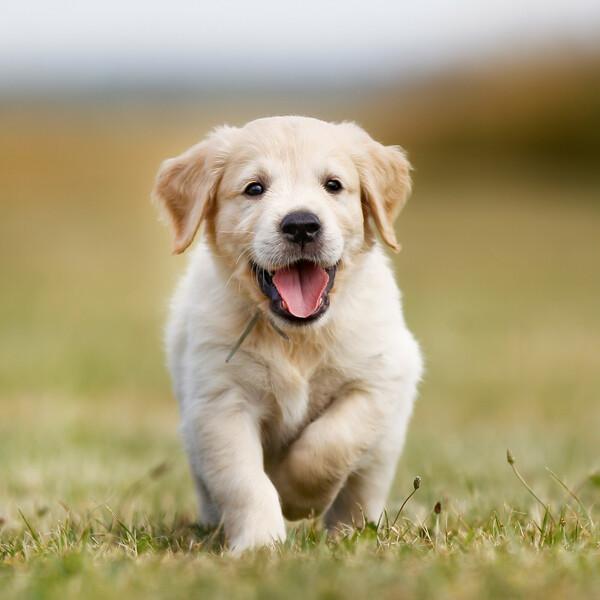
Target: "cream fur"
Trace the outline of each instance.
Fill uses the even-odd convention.
[[[384,506],[403,444],[422,369],[421,353],[403,318],[399,293],[389,262],[371,230],[370,216],[388,246],[398,248],[392,225],[409,192],[409,166],[400,148],[381,146],[353,123],[333,124],[303,117],[276,117],[252,122],[242,128],[221,128],[181,156],[163,163],[154,195],[174,227],[177,253],[189,246],[200,223],[205,222],[203,238],[191,252],[189,266],[173,297],[166,337],[168,363],[181,411],[183,436],[199,498],[201,522],[209,526],[222,522],[230,548],[236,553],[286,539],[284,516],[292,520],[323,512],[328,527],[378,519]],[[284,215],[300,208],[317,212],[323,224],[323,242],[317,258],[324,264],[340,263],[328,311],[311,325],[294,326],[272,313],[249,268],[250,259],[269,269],[299,258],[281,240],[279,224]],[[229,364],[224,359],[257,309],[262,317]],[[257,199],[243,196],[244,185],[258,177],[267,180],[268,193]],[[323,188],[322,178],[335,175],[343,182],[344,191],[334,197]],[[271,321],[288,334],[289,342],[276,332]]]

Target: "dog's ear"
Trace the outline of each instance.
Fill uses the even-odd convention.
[[[406,202],[411,190],[410,164],[407,159],[405,152],[398,146],[385,146],[373,140],[364,130],[352,123],[343,124],[351,128],[358,143],[353,149],[353,155],[360,177],[362,198],[384,242],[396,252],[400,250],[400,245],[396,238],[394,227],[395,221]]]
[[[177,157],[165,160],[159,168],[152,194],[153,199],[165,215],[172,226],[174,234],[173,252],[178,254],[184,252],[192,242],[202,222],[209,213],[214,203],[218,186],[226,159],[228,142],[235,128],[223,127],[214,131],[204,140]]]

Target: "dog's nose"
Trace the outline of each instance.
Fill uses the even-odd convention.
[[[285,216],[281,223],[281,230],[285,238],[294,243],[301,244],[305,244],[314,241],[321,229],[321,224],[317,215],[313,213],[304,211],[296,211]]]

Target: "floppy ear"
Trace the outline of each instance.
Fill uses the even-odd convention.
[[[174,232],[174,243],[173,252],[178,254],[183,252],[191,244],[200,225],[212,208],[226,157],[225,143],[227,132],[235,128],[222,128],[217,130],[204,140],[177,157],[165,160],[159,169],[152,194],[154,200],[162,210],[171,224]]]
[[[359,127],[352,124],[354,130],[359,132],[361,149],[356,148],[355,161],[360,175],[362,198],[367,207],[384,242],[397,253],[401,248],[396,238],[394,227],[395,221],[408,198],[411,188],[410,165],[403,150],[397,146],[385,146],[375,141]]]

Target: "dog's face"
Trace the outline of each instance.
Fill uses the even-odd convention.
[[[229,272],[227,277],[238,282],[237,289],[264,307],[279,324],[305,325],[322,321],[330,306],[338,271],[350,272],[357,257],[374,242],[367,218],[372,217],[384,241],[394,249],[398,249],[392,225],[406,198],[410,187],[409,166],[403,153],[397,147],[385,147],[372,140],[363,130],[351,123],[334,124],[304,117],[274,117],[251,122],[242,128],[225,127],[215,130],[208,138],[179,157],[165,161],[158,175],[154,196],[164,207],[175,231],[175,252],[182,252],[189,246],[201,222],[205,221],[206,235],[215,255]]]

